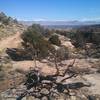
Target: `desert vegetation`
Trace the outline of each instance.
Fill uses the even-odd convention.
[[[22,32],[25,28],[22,24],[18,24],[18,21],[17,20],[12,18],[12,17],[7,16],[5,13],[1,12],[0,13],[0,40],[3,38],[7,37],[14,34],[19,31]]]
[[[3,47],[3,51],[0,55],[0,100],[4,100],[9,98],[15,100],[38,100],[36,99],[43,100],[99,100],[100,98],[100,92],[99,88],[100,88],[99,82],[100,66],[100,34],[99,36],[100,29],[100,25],[84,26],[80,27],[69,30],[67,30],[49,29],[45,27],[38,24],[34,24],[30,26],[27,29],[24,25],[18,24],[20,23],[16,20],[6,16],[3,12],[0,15],[0,20],[1,24],[0,29],[4,35],[4,31],[2,31],[2,29],[8,31],[8,28],[12,33],[15,32],[12,37],[9,37],[13,34],[5,33],[6,34],[10,34],[5,37],[0,36],[2,38],[0,42],[0,47]],[[4,43],[5,41],[9,42],[10,40],[10,43]],[[9,29],[14,29],[14,31]]]

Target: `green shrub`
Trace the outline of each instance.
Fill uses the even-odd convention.
[[[0,22],[1,22],[6,25],[8,25],[10,23],[18,23],[18,21],[17,20],[7,16],[5,13],[1,12],[0,15]]]
[[[84,47],[86,43],[91,42],[92,42],[92,35],[93,33],[92,32],[87,30],[82,30],[81,29],[77,30],[74,34],[75,35],[71,37],[72,44],[76,47]]]
[[[61,45],[61,41],[59,39],[58,35],[52,35],[49,39],[50,43],[54,44],[55,45],[60,46]]]
[[[38,57],[36,58],[45,57],[49,54],[51,48],[52,48],[51,44],[47,41],[43,35],[44,29],[42,26],[35,24],[34,24],[28,28],[22,35],[21,37],[23,40],[23,44],[24,48],[30,52],[33,56],[35,55]]]

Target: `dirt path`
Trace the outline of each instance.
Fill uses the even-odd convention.
[[[0,41],[0,50],[3,50],[7,48],[13,48],[17,47],[20,43],[21,42],[20,33],[18,31],[15,35],[5,38],[4,39]]]

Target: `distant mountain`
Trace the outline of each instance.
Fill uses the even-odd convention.
[[[95,25],[100,24],[100,21],[80,21],[74,20],[76,21],[20,21],[20,23],[25,25],[29,26],[33,24],[39,24],[51,29],[70,29],[82,26],[91,25]]]
[[[44,25],[72,25],[70,26],[75,25],[87,25],[100,24],[100,21],[80,21],[74,20],[76,21],[20,21],[20,23],[27,25],[32,25],[34,23]]]

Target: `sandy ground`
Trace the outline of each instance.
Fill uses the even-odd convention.
[[[0,41],[0,50],[2,50],[8,48],[15,48],[19,45],[21,41],[20,37],[20,33],[18,31],[15,35],[11,36],[8,37],[3,39],[3,40]]]
[[[89,75],[85,75],[84,78],[86,78],[88,82],[89,82],[93,85],[89,88],[87,88],[91,91],[92,91],[93,94],[99,94],[100,96],[100,74],[91,74]]]
[[[85,81],[92,84],[92,86],[88,88],[91,93],[95,94],[99,94],[100,96],[100,74],[99,73],[95,73],[93,74],[89,74],[82,76],[87,80]],[[33,67],[34,69],[34,65],[33,61],[21,61],[19,62],[13,62],[13,66],[15,69],[28,70],[29,70],[30,67]],[[46,63],[42,63],[37,61],[37,66],[39,66],[41,72],[47,74],[53,74],[57,71],[56,70],[54,66],[50,66]],[[75,66],[78,65],[76,66],[83,69],[88,68],[90,68],[94,65],[92,64],[87,61],[85,60],[87,59],[80,59],[82,60],[77,59],[75,65]],[[63,62],[67,64],[65,65],[66,67],[74,61],[72,60],[67,61]],[[93,62],[93,61],[97,61],[97,59],[92,60],[94,59],[90,60]],[[65,69],[65,67],[60,67],[60,69]],[[83,79],[80,80],[80,78],[76,81],[83,81],[81,80]],[[72,80],[67,80],[67,82],[70,82]]]
[[[19,61],[17,62],[13,62],[13,67],[14,69],[18,69],[22,70],[27,71],[31,68],[34,68],[34,62],[32,61]],[[50,74],[54,74],[56,72],[56,68],[55,70],[54,66],[50,66],[46,63],[42,63],[38,61],[37,62],[37,67],[40,71],[41,73]]]

